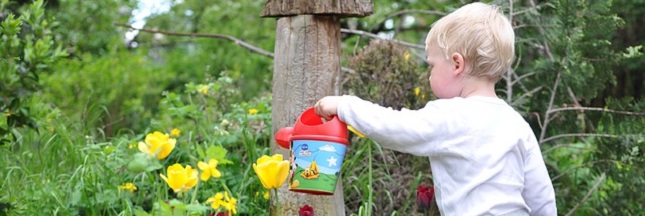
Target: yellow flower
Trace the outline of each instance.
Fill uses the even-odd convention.
[[[420,92],[421,91],[419,87],[415,87],[417,88],[414,88],[414,91],[413,89],[415,96],[419,96]]]
[[[222,193],[218,192],[213,196],[207,199],[205,203],[211,203],[211,207],[214,209],[217,209],[222,205],[224,196]]]
[[[404,55],[404,58],[407,62],[410,58],[410,53],[406,52]]]
[[[208,163],[202,162],[203,161],[198,162],[198,168],[202,171],[201,176],[201,180],[203,181],[207,181],[210,177],[217,178],[221,177],[221,172],[216,168],[218,164],[218,160],[214,159],[210,159]]]
[[[268,191],[264,191],[262,195],[263,198],[267,200],[270,198],[270,195]],[[260,194],[259,190],[255,195],[256,197],[260,195]]]
[[[228,192],[225,192],[225,201],[222,205],[224,208],[228,210],[228,215],[236,214],[237,213],[236,210],[237,199],[232,197],[229,197]]]
[[[260,111],[256,110],[258,109],[252,108],[248,110],[248,112],[250,115],[254,115],[258,113]]]
[[[141,152],[154,156],[155,154],[158,159],[163,159],[167,157],[171,152],[174,148],[176,143],[176,139],[170,138],[168,134],[163,134],[157,131],[156,132],[147,134],[144,142],[139,142],[138,147]]]
[[[256,161],[253,165],[254,170],[258,176],[261,182],[266,189],[272,189],[279,188],[285,181],[289,172],[289,160],[283,160],[283,156],[280,154],[276,154],[271,156],[264,155]]]
[[[196,185],[198,180],[197,178],[198,174],[198,171],[194,169],[188,164],[185,168],[180,164],[177,163],[167,168],[167,173],[168,177],[160,173],[161,178],[173,189],[175,193],[181,193],[186,192]]]
[[[133,192],[138,189],[137,188],[133,183],[126,183],[120,186],[119,187],[120,190],[127,190],[131,192]]]
[[[129,146],[128,148],[131,149],[135,148],[137,145],[137,143],[136,142],[132,142]]]
[[[201,93],[205,95],[208,94],[209,88],[209,86],[207,85],[201,84],[197,86],[197,92]]]
[[[225,208],[228,212],[229,215],[236,214],[236,209],[237,199],[230,197],[226,191],[223,195],[220,191],[213,196],[207,199],[205,203],[211,203],[211,207],[216,210],[220,207],[221,207]]]
[[[366,136],[358,131],[354,128],[353,127],[348,125],[347,127],[348,129],[349,130],[359,137],[360,138],[365,138]]]
[[[178,137],[181,133],[181,130],[177,129],[178,128],[173,128],[170,133],[170,135],[174,137]]]

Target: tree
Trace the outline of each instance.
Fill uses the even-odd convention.
[[[0,145],[9,141],[9,136],[16,138],[14,129],[27,126],[37,130],[37,126],[31,116],[29,106],[26,102],[34,93],[40,89],[39,80],[42,73],[47,72],[55,61],[66,55],[62,48],[54,42],[52,30],[53,20],[45,14],[44,1],[39,0],[25,8],[22,8],[21,13],[18,17],[7,10],[8,2],[0,2],[0,19],[2,19],[0,27],[0,112],[4,114],[0,118]]]

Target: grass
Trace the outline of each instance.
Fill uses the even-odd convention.
[[[212,91],[208,94],[200,94],[189,88],[183,93],[165,93],[159,104],[158,110],[150,121],[150,125],[145,130],[117,129],[114,135],[107,135],[103,130],[111,122],[103,122],[109,114],[108,108],[87,103],[80,113],[59,110],[39,100],[32,101],[41,125],[39,132],[23,129],[16,130],[20,135],[17,141],[0,147],[0,191],[0,215],[133,215],[161,215],[169,209],[180,209],[200,215],[215,213],[204,201],[218,192],[227,192],[238,200],[236,209],[240,215],[268,215],[269,201],[262,196],[265,192],[250,165],[261,155],[268,154],[271,136],[271,97],[261,97],[245,102],[236,102],[222,105],[220,98],[235,93],[229,85],[213,81],[228,93]],[[429,165],[426,159],[384,150],[375,142],[354,137],[345,157],[342,172],[347,215],[411,215],[415,213],[415,189],[418,184],[430,184],[420,179],[429,179]],[[198,187],[181,196],[173,192],[158,174],[167,174],[166,167],[176,163],[197,167],[197,162],[212,158],[214,146],[225,149],[226,159],[232,163],[217,165],[223,177],[198,183]],[[172,128],[179,128],[182,132],[172,153],[166,159],[155,161],[161,166],[139,173],[128,168],[138,150],[135,145],[144,139],[147,133],[158,131],[169,133]],[[132,182],[138,189],[134,192],[120,190],[119,185]],[[259,110],[258,114],[251,115],[247,112],[251,108]]]
[[[345,192],[346,211],[351,215],[414,215],[416,211],[416,187],[421,184],[428,186],[432,184],[429,169],[429,162],[427,158],[413,156],[384,149],[377,143],[369,140],[354,137],[352,143],[348,149],[343,167],[343,185]]]

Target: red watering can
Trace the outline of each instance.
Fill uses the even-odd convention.
[[[316,114],[314,108],[309,108],[301,114],[293,127],[286,127],[279,130],[275,136],[276,141],[282,148],[290,150],[290,158],[291,166],[289,178],[289,189],[292,191],[320,195],[333,195],[335,190],[337,181],[341,170],[342,164],[346,150],[349,144],[348,139],[348,132],[347,125],[335,116],[329,121],[323,122],[320,116]]]

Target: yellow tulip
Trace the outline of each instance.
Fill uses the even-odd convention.
[[[284,183],[287,178],[289,171],[289,161],[283,160],[283,156],[280,154],[276,154],[271,156],[264,155],[256,161],[253,165],[254,170],[259,178],[261,182],[266,189],[275,189],[280,187]]]
[[[217,178],[221,177],[221,172],[217,169],[218,161],[215,159],[210,159],[208,163],[202,162],[203,161],[198,162],[198,168],[203,171],[202,172],[200,177],[202,181],[206,181],[212,176],[213,178]]]
[[[188,164],[185,168],[180,164],[177,163],[167,168],[167,173],[168,177],[160,173],[161,178],[173,189],[175,193],[181,193],[186,192],[192,188],[197,184],[198,178],[198,171],[194,169]]]
[[[150,133],[146,135],[145,142],[139,142],[138,147],[141,152],[154,156],[161,160],[167,157],[171,153],[174,148],[176,143],[176,139],[170,138],[168,134],[164,134],[160,132],[156,131],[154,133]]]

